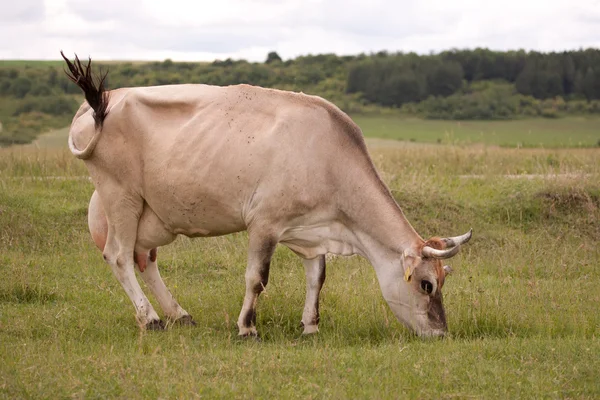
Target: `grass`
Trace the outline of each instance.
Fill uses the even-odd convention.
[[[381,296],[372,267],[359,257],[333,258],[329,263],[322,299],[320,332],[314,337],[301,337],[299,324],[304,300],[304,271],[297,257],[281,246],[275,253],[268,289],[258,302],[258,325],[263,341],[238,340],[235,325],[244,293],[246,234],[194,240],[182,238],[159,251],[160,271],[177,299],[197,320],[198,327],[140,333],[135,323],[132,305],[91,242],[86,225],[87,203],[93,190],[83,163],[69,155],[59,132],[34,146],[0,150],[0,398],[187,398],[200,397],[245,398],[596,398],[600,397],[600,310],[600,268],[600,149],[511,149],[481,146],[382,145],[379,141],[370,141],[373,160],[412,224],[423,236],[459,234],[473,226],[475,238],[450,262],[455,272],[443,287],[451,337],[434,341],[416,339],[395,320]],[[51,142],[63,145],[59,149],[43,148]]]
[[[352,117],[361,127],[365,136],[406,141],[452,144],[468,144],[479,143],[509,147],[544,147],[548,148],[569,147],[595,147],[600,143],[599,118],[569,117],[554,119],[527,119],[504,121],[453,121],[425,120],[414,118],[405,118],[389,116],[362,116],[358,115]]]

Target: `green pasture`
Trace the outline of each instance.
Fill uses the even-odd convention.
[[[334,257],[328,261],[327,278],[322,294],[320,333],[302,338],[299,324],[304,302],[304,273],[299,258],[281,246],[274,256],[268,288],[258,301],[258,328],[263,341],[238,340],[236,322],[244,294],[246,234],[192,240],[181,238],[157,252],[163,277],[177,299],[199,323],[193,328],[172,327],[164,332],[139,332],[132,305],[87,233],[87,205],[93,189],[83,164],[64,149],[64,131],[42,138],[35,145],[0,150],[0,398],[340,398],[482,398],[557,398],[592,399],[600,397],[600,205],[600,149],[523,149],[476,146],[401,144],[386,146],[387,141],[369,141],[374,162],[408,218],[422,236],[461,234],[473,226],[474,237],[450,263],[455,271],[443,287],[450,334],[444,340],[422,340],[413,336],[396,321],[382,298],[372,267],[360,257]],[[374,127],[363,122],[364,133],[374,136]],[[436,122],[420,132],[433,132]]]
[[[416,118],[396,117],[388,115],[380,116],[365,116],[357,115],[352,117],[362,129],[365,136],[414,142],[440,143],[447,144],[472,144],[479,143],[507,147],[543,147],[547,148],[572,147],[587,147],[600,146],[600,119],[596,118],[576,117],[569,117],[554,119],[521,119],[505,121],[463,121],[425,120]]]
[[[63,60],[0,60],[0,67],[14,67],[19,68],[26,67],[41,67],[39,66],[61,67],[65,64]]]

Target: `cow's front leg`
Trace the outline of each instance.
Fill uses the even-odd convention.
[[[257,336],[256,325],[256,307],[258,296],[265,288],[268,282],[270,263],[277,242],[271,237],[250,232],[247,269],[245,274],[246,290],[243,305],[238,320],[239,336]]]
[[[159,303],[168,320],[184,325],[196,325],[191,315],[181,307],[169,291],[160,275],[157,264],[157,249],[153,249],[149,252],[141,252],[138,256],[138,264],[142,278]]]
[[[325,280],[326,270],[325,256],[323,255],[310,260],[303,259],[303,263],[305,268],[306,282],[306,298],[305,305],[301,322],[304,328],[303,334],[309,334],[318,332],[319,314],[319,295]]]

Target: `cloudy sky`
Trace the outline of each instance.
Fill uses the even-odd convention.
[[[497,50],[516,49],[558,51],[591,47],[600,48],[600,0],[506,0],[502,1],[468,0],[174,0],[0,0],[0,59],[59,59],[59,51],[106,60],[209,60],[230,58],[263,61],[269,51],[277,51],[284,60],[300,55],[321,53],[354,54],[384,50],[395,51],[436,52],[452,48],[486,47]]]

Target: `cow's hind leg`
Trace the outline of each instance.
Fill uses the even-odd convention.
[[[243,305],[238,320],[239,336],[257,336],[256,325],[256,308],[258,296],[265,288],[268,282],[270,262],[277,243],[271,236],[263,235],[250,231],[249,236],[248,262],[245,276],[246,286],[246,290]]]
[[[143,201],[134,197],[125,195],[121,196],[115,196],[118,200],[112,201],[104,207],[107,216],[108,228],[107,241],[103,253],[104,258],[110,265],[114,274],[132,302],[136,310],[136,318],[141,328],[154,330],[165,328],[163,323],[143,292],[136,278],[134,268],[134,252],[137,234],[138,221],[142,210]]]
[[[157,264],[157,249],[153,249],[148,253],[144,252],[144,254],[138,256],[138,264],[142,278],[159,303],[168,320],[183,325],[196,325],[190,314],[181,307],[172,295],[166,286],[160,275]]]
[[[326,270],[325,256],[323,255],[310,260],[303,259],[306,277],[306,300],[301,322],[304,328],[303,334],[309,334],[318,332],[319,314],[319,295],[325,280]]]

